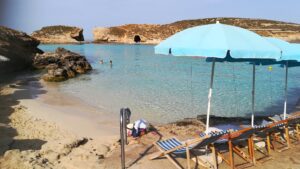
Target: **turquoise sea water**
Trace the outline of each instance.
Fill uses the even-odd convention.
[[[200,58],[180,57],[157,55],[154,54],[154,46],[148,45],[137,45],[86,44],[82,45],[41,45],[40,48],[45,51],[53,51],[58,47],[63,47],[86,56],[91,63],[94,69],[91,73],[60,83],[58,90],[74,95],[106,112],[118,114],[121,107],[129,107],[132,111],[134,118],[144,118],[150,121],[161,123],[179,120],[188,117],[195,117],[200,114],[206,114],[211,64]],[[251,109],[252,67],[249,63],[216,63],[216,68],[213,95],[212,104],[212,115],[232,117],[235,116],[250,117]],[[269,66],[257,66],[256,89],[256,110],[258,115],[269,115],[283,112],[284,87],[284,80],[285,70],[278,65],[272,65],[272,71],[269,70]],[[288,106],[290,112],[293,109],[299,98],[300,94],[300,67],[289,68],[289,99]],[[113,60],[113,65],[111,68],[108,60]],[[104,60],[104,64],[98,63],[102,59]]]

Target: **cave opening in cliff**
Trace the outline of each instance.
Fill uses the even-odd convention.
[[[134,42],[137,43],[141,42],[141,39],[139,35],[135,35],[134,38]]]

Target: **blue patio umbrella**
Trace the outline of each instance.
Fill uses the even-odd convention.
[[[204,25],[187,29],[175,34],[163,41],[155,47],[155,54],[162,54],[166,55],[171,54],[175,56],[196,56],[210,58],[212,59],[212,66],[210,86],[208,97],[208,101],[206,125],[206,131],[209,129],[209,119],[211,108],[211,102],[213,83],[215,62],[220,60],[227,61],[240,61],[240,62],[257,60],[272,59],[279,59],[281,56],[281,50],[257,34],[248,30],[238,27],[222,24],[218,22],[215,24]],[[253,80],[252,103],[252,109],[251,124],[254,125],[254,113],[255,69],[255,64],[253,64]]]
[[[285,94],[284,109],[284,113],[283,111],[284,116],[283,119],[286,119],[287,109],[287,102],[288,98],[287,97],[288,79],[288,67],[295,66],[300,66],[300,44],[292,44],[283,40],[275,38],[266,38],[269,42],[275,45],[281,49],[282,51],[282,56],[278,61],[277,59],[277,63],[280,63],[285,65],[285,71],[286,69],[285,76]]]

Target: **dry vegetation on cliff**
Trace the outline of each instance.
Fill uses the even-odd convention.
[[[43,27],[43,28],[32,33],[31,36],[35,38],[43,43],[78,43],[82,41],[84,41],[83,30],[82,28],[75,27],[69,26],[57,25],[55,26],[51,26]]]
[[[300,25],[298,24],[276,21],[260,19],[233,18],[206,18],[208,19],[185,20],[163,25],[149,24],[131,24],[114,27],[106,28],[95,28],[93,32],[94,38],[94,42],[106,42],[129,43],[134,43],[134,37],[138,35],[141,39],[141,43],[155,44],[181,30],[191,27],[201,25],[216,23],[217,20],[225,24],[233,25],[245,28],[254,31],[259,34],[263,36],[269,36],[281,38],[290,41],[300,41]]]

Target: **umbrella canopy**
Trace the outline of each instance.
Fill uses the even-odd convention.
[[[267,40],[255,33],[245,29],[219,23],[215,23],[217,24],[212,24],[190,28],[182,31],[168,38],[155,47],[155,53],[160,54],[164,54],[166,55],[171,54],[175,56],[198,56],[220,58],[225,58],[229,50],[230,52],[230,57],[238,59],[279,59],[281,56],[279,48],[269,43]]]
[[[9,59],[1,55],[0,56],[0,61],[9,61]]]
[[[281,49],[282,53],[282,54],[281,58],[276,61],[300,61],[300,44],[292,44],[283,40],[277,38],[269,37],[264,38],[272,44],[276,46]]]
[[[300,66],[300,45],[298,44],[292,44],[280,39],[274,38],[266,38],[269,42],[281,48],[282,52],[282,56],[278,61],[278,63],[282,63],[285,64],[286,71],[285,76],[285,93],[284,110],[283,114],[284,119],[286,119],[287,109],[287,102],[288,98],[287,97],[288,79],[288,67],[293,66]]]
[[[168,38],[155,47],[155,54],[164,54],[166,55],[171,54],[175,56],[197,56],[202,57],[213,58],[212,65],[210,88],[209,90],[208,99],[207,117],[206,126],[206,131],[208,131],[209,125],[210,108],[212,92],[213,82],[215,63],[215,58],[218,58],[230,61],[233,60],[229,58],[238,59],[243,59],[239,61],[243,61],[266,59],[280,59],[281,55],[281,50],[277,47],[270,43],[265,39],[257,34],[248,30],[238,27],[218,23],[201,26],[198,26],[181,31]],[[254,90],[252,91],[253,97],[252,125],[253,125],[254,115]],[[253,72],[255,75],[255,64],[253,64]],[[255,80],[255,76],[253,76],[253,83]],[[253,84],[253,90],[255,85]]]
[[[290,54],[286,56],[282,56],[281,60],[285,60],[294,61],[300,62],[300,44],[296,44],[290,43]]]

